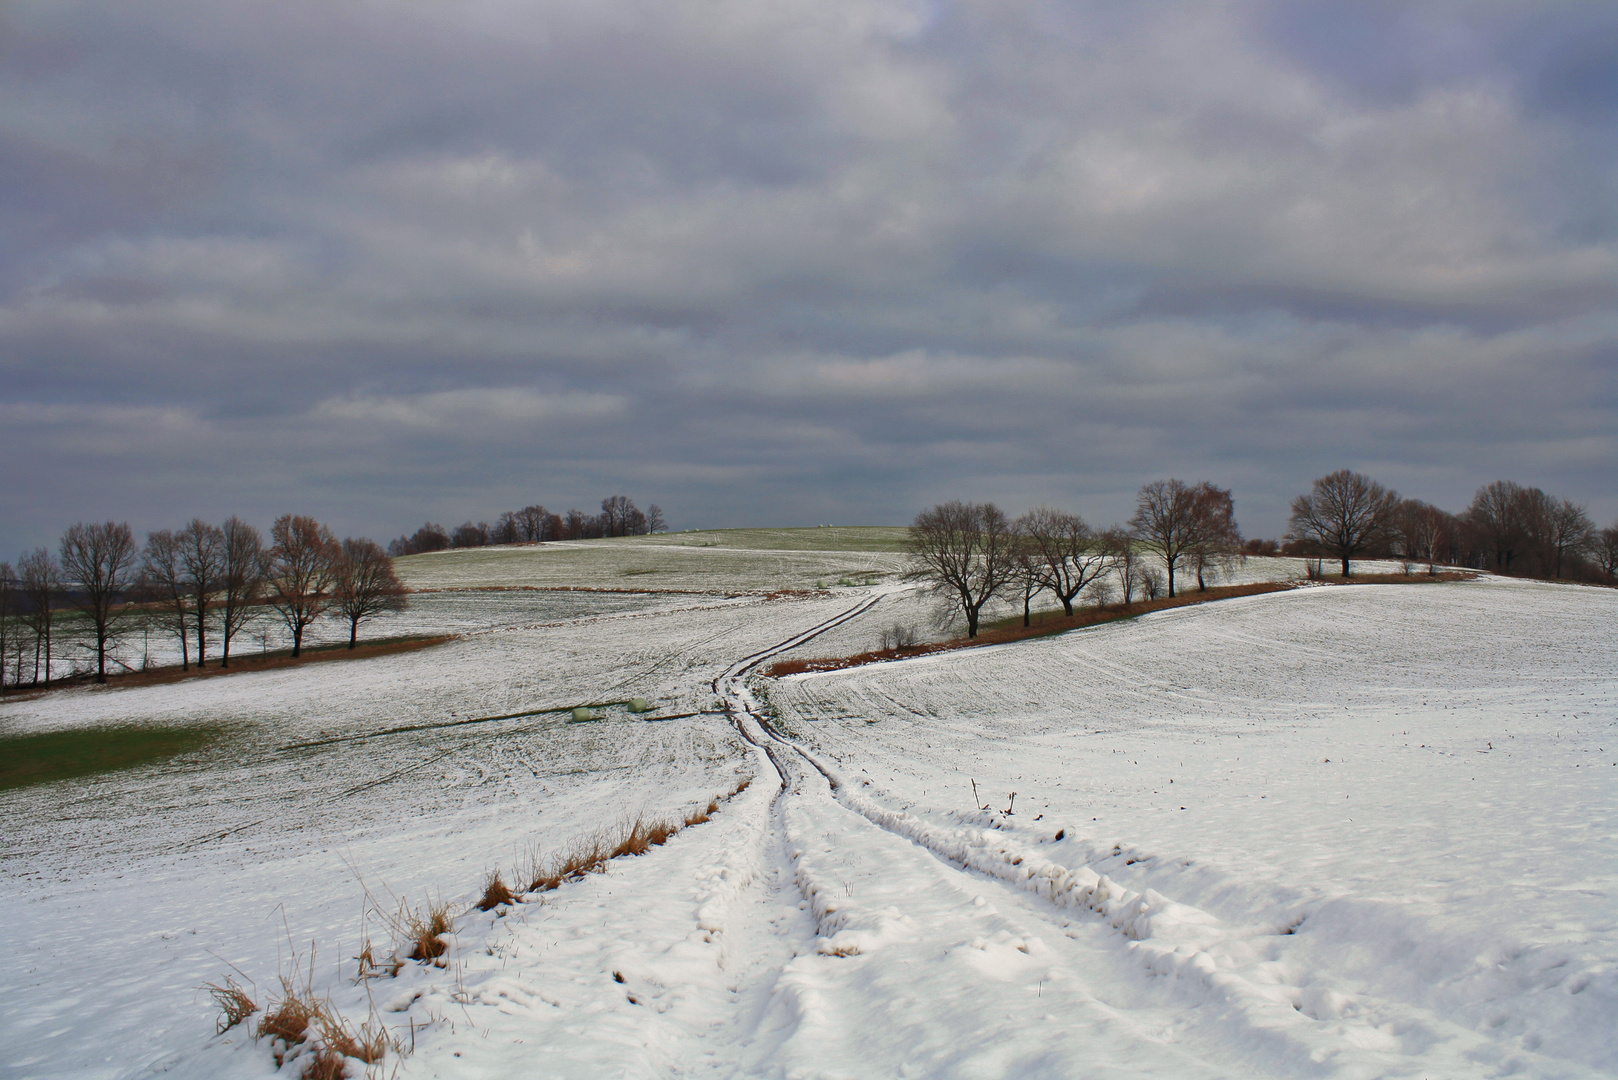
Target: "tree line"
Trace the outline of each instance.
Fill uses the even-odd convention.
[[[947,502],[918,513],[908,532],[909,577],[948,599],[964,618],[970,638],[977,636],[982,611],[992,600],[1021,601],[1026,626],[1035,598],[1048,591],[1070,617],[1082,593],[1099,603],[1176,595],[1180,578],[1193,573],[1199,590],[1229,573],[1245,556],[1287,554],[1313,559],[1316,575],[1325,558],[1338,562],[1343,576],[1351,576],[1353,559],[1396,558],[1409,573],[1421,561],[1435,574],[1437,564],[1618,584],[1618,523],[1597,530],[1582,506],[1503,480],[1483,486],[1463,513],[1450,514],[1420,500],[1406,499],[1367,476],[1346,469],[1319,478],[1293,501],[1285,540],[1243,540],[1235,519],[1232,492],[1210,483],[1165,479],[1146,484],[1138,491],[1135,513],[1126,524],[1095,530],[1077,514],[1041,506],[1013,520],[993,503]]]
[[[196,518],[180,529],[149,532],[142,546],[127,523],[77,523],[65,530],[55,554],[42,546],[24,554],[15,566],[0,561],[0,685],[50,685],[54,660],[65,656],[76,673],[87,664],[102,683],[117,646],[133,628],[169,632],[179,643],[183,670],[207,665],[212,642],[220,667],[229,667],[232,645],[259,622],[283,625],[292,639],[292,657],[300,657],[306,631],[324,616],[346,622],[351,650],[357,645],[359,625],[385,612],[405,609],[406,593],[387,552],[367,537],[338,540],[329,528],[309,516],[285,514],[274,521],[267,540],[258,528],[233,515],[217,526]]]
[[[503,512],[495,523],[468,521],[450,531],[433,522],[427,522],[413,534],[399,537],[388,545],[389,554],[400,556],[457,548],[472,548],[484,546],[639,535],[666,531],[667,525],[663,512],[655,503],[643,511],[627,496],[615,495],[602,500],[600,514],[588,514],[575,508],[560,515],[538,504]]]
[[[1513,575],[1607,583],[1618,583],[1618,522],[1598,529],[1582,505],[1509,481],[1494,481],[1479,488],[1465,510],[1453,514],[1420,500],[1404,498],[1371,478],[1346,469],[1316,479],[1310,491],[1293,499],[1283,553],[1336,559],[1346,577],[1355,558],[1394,558],[1407,564],[1449,565]]]

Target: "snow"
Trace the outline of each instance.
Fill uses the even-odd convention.
[[[0,706],[0,732],[119,722],[223,722],[234,736],[183,761],[0,794],[6,825],[0,905],[13,955],[0,984],[0,1075],[21,1077],[274,1076],[270,1047],[238,1028],[216,1036],[203,984],[240,968],[263,999],[297,963],[352,1023],[382,1021],[404,1046],[382,1073],[407,1077],[1596,1076],[1618,1073],[1618,805],[1618,592],[1502,581],[1303,589],[1178,609],[1049,638],[777,681],[756,675],[776,655],[865,642],[915,599],[890,581],[782,601],[742,595],[765,576],[738,547],[676,552],[736,567],[707,597],[672,594],[546,609],[552,594],[480,591],[434,594],[454,605],[410,617],[459,625],[462,640],[417,653],[139,689],[77,690]],[[471,910],[483,873],[635,816],[682,817],[752,779],[707,822],[681,830],[666,845],[495,913]],[[449,898],[458,917],[443,967],[407,963],[394,978],[356,979],[360,941],[389,950],[388,913],[431,895]],[[369,732],[637,695],[693,717],[651,724],[607,708],[604,723],[567,724],[564,713],[365,737]],[[834,568],[887,554],[802,552]]]

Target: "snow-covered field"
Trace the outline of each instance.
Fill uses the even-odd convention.
[[[422,652],[127,690],[76,690],[0,705],[0,733],[113,723],[220,723],[228,735],[208,749],[161,765],[1,793],[0,908],[11,955],[0,985],[0,1077],[277,1076],[270,1047],[238,1027],[219,1036],[203,984],[240,969],[263,1003],[298,956],[302,972],[354,1022],[382,1022],[409,1053],[390,1055],[380,1075],[465,1077],[1594,1076],[1618,1074],[1618,591],[1509,582],[1313,588],[1185,608],[1045,639],[773,682],[755,673],[772,655],[868,648],[881,625],[922,610],[895,582],[891,551],[753,550],[615,543],[420,557],[404,564],[416,588],[658,586],[707,594],[425,593],[396,630],[453,626],[461,640]],[[746,790],[664,846],[500,913],[469,911],[484,872],[635,815],[679,816],[751,778]],[[395,978],[356,980],[359,948],[388,949],[384,914],[431,895],[451,900],[459,916],[445,967],[408,963]],[[698,716],[646,723],[609,708],[602,723],[573,725],[557,713],[466,725],[467,719],[637,695]],[[783,600],[758,594],[821,583],[827,591]]]

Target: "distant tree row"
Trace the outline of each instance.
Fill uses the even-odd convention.
[[[538,504],[502,513],[494,524],[468,521],[450,531],[433,522],[426,523],[412,535],[398,537],[389,544],[388,553],[399,556],[457,548],[639,535],[665,531],[668,527],[662,511],[655,503],[642,512],[627,496],[615,495],[602,501],[600,514],[587,514],[575,508],[559,515]]]
[[[180,646],[182,670],[206,665],[210,641],[215,641],[220,667],[228,667],[233,643],[260,622],[286,627],[294,657],[301,655],[305,633],[317,620],[330,615],[347,623],[350,649],[356,646],[360,624],[376,616],[406,607],[406,591],[394,572],[391,557],[369,538],[337,540],[329,529],[311,517],[287,514],[273,522],[268,543],[257,528],[233,516],[216,526],[196,518],[181,529],[152,531],[141,546],[127,523],[76,523],[63,534],[56,556],[42,546],[24,554],[14,567],[0,561],[0,686],[51,683],[54,659],[66,659],[74,672],[88,666],[103,683],[116,646],[133,628],[171,633]]]
[[[1138,495],[1136,513],[1127,524],[1096,531],[1077,514],[1039,506],[1013,521],[993,503],[948,502],[919,513],[911,526],[906,548],[912,563],[908,577],[949,598],[965,618],[969,637],[977,637],[982,609],[996,598],[1021,600],[1025,626],[1030,622],[1033,600],[1048,590],[1070,616],[1083,592],[1105,602],[1116,595],[1130,605],[1138,594],[1154,599],[1161,594],[1175,596],[1178,573],[1194,571],[1199,590],[1230,571],[1242,557],[1242,540],[1233,515],[1232,493],[1206,482],[1193,485],[1174,479],[1145,484]],[[1143,556],[1157,555],[1156,565]]]
[[[1456,515],[1417,499],[1406,499],[1367,476],[1345,469],[1316,479],[1310,492],[1294,498],[1285,545],[1267,545],[1287,554],[1328,557],[1339,562],[1342,574],[1351,574],[1351,560],[1358,558],[1392,558],[1409,564],[1426,563],[1431,572],[1440,564],[1544,578],[1618,583],[1618,523],[1597,529],[1583,506],[1510,481],[1496,481],[1480,487],[1467,509]],[[1252,553],[1265,553],[1266,542],[1247,548]]]
[[[1232,492],[1206,482],[1192,484],[1176,479],[1154,481],[1139,489],[1135,514],[1127,524],[1095,530],[1077,514],[1041,507],[1012,520],[993,503],[948,502],[919,513],[910,528],[906,546],[912,564],[907,577],[948,598],[965,619],[969,637],[977,636],[982,609],[993,600],[1021,600],[1025,626],[1035,598],[1048,591],[1070,616],[1081,593],[1101,602],[1176,595],[1180,575],[1194,572],[1199,590],[1229,573],[1243,557],[1284,554],[1314,559],[1337,561],[1344,577],[1358,558],[1392,558],[1403,562],[1406,573],[1423,561],[1432,573],[1441,564],[1552,578],[1570,577],[1618,585],[1618,523],[1597,530],[1581,506],[1505,480],[1483,486],[1462,514],[1450,514],[1420,500],[1406,499],[1362,474],[1343,469],[1315,480],[1310,491],[1293,499],[1286,541],[1243,540],[1235,520]]]

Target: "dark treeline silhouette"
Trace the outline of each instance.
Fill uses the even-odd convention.
[[[993,503],[948,502],[917,514],[906,544],[912,564],[907,576],[950,600],[966,621],[968,637],[977,637],[982,611],[992,600],[1021,600],[1024,626],[1030,625],[1033,600],[1048,590],[1070,617],[1082,596],[1102,605],[1118,600],[1129,606],[1139,594],[1149,599],[1175,595],[1177,574],[1194,571],[1199,589],[1229,572],[1243,556],[1231,492],[1203,481],[1195,485],[1171,478],[1146,484],[1139,492],[1135,514],[1127,524],[1097,531],[1077,514],[1040,506],[1012,521]]]
[[[232,646],[250,631],[267,649],[271,628],[283,626],[294,657],[300,656],[307,628],[329,613],[347,623],[350,649],[356,647],[360,623],[406,605],[406,590],[394,572],[391,558],[373,540],[349,538],[339,542],[327,527],[307,516],[286,514],[274,521],[268,537],[234,515],[218,526],[196,518],[178,530],[151,531],[142,547],[126,523],[77,523],[65,531],[56,556],[43,547],[24,554],[15,567],[0,561],[0,687],[45,686],[64,675],[105,681],[109,668],[134,669],[119,656],[120,648],[137,630],[148,644],[153,633],[172,636],[178,644],[182,670],[205,666],[213,648],[220,667],[229,667]]]
[[[538,504],[502,513],[494,524],[468,521],[450,531],[433,522],[426,523],[413,534],[399,537],[389,544],[388,553],[396,557],[449,549],[638,535],[665,531],[668,527],[662,511],[655,503],[642,512],[627,496],[615,495],[603,500],[599,514],[587,514],[574,508],[563,514],[554,513]]]
[[[1406,568],[1425,563],[1430,573],[1443,565],[1540,578],[1618,584],[1618,523],[1597,529],[1583,506],[1510,481],[1495,481],[1479,488],[1468,507],[1454,514],[1417,499],[1404,498],[1369,477],[1345,469],[1317,479],[1309,492],[1294,499],[1285,542],[1249,542],[1246,549],[1251,554],[1275,552],[1336,561],[1343,575],[1350,574],[1354,558],[1378,558],[1399,560]]]
[[[1135,514],[1127,524],[1095,530],[1076,514],[1040,507],[1012,520],[993,503],[946,502],[916,515],[908,536],[909,577],[948,599],[966,623],[968,637],[977,637],[982,611],[992,600],[1021,601],[1024,625],[1029,625],[1034,599],[1048,591],[1071,617],[1081,596],[1099,605],[1176,595],[1181,575],[1194,574],[1199,591],[1228,574],[1246,556],[1292,555],[1310,559],[1309,574],[1320,577],[1327,559],[1349,577],[1355,560],[1370,558],[1398,560],[1407,575],[1424,562],[1432,575],[1440,565],[1540,577],[1618,584],[1618,523],[1597,530],[1582,506],[1505,480],[1485,485],[1461,514],[1451,514],[1419,500],[1403,498],[1367,476],[1344,469],[1316,479],[1309,491],[1293,499],[1286,541],[1241,538],[1231,492],[1207,482],[1192,484],[1176,479],[1156,480],[1139,489]]]

